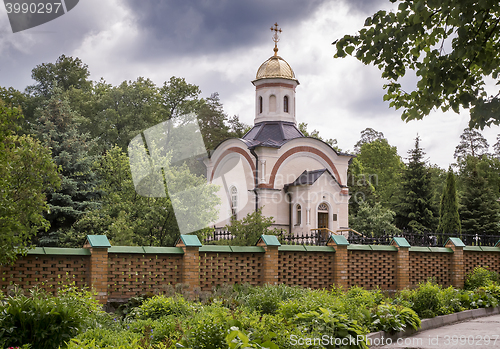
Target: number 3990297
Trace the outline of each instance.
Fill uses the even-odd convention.
[[[61,2],[55,3],[25,3],[16,2],[12,3],[5,3],[5,8],[6,6],[7,13],[25,13],[23,14],[30,13],[58,13],[58,11],[63,11]]]

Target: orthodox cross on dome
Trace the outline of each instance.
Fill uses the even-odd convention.
[[[277,56],[278,49],[277,46],[278,41],[279,43],[279,38],[278,33],[280,33],[282,32],[281,28],[279,29],[278,30],[278,25],[276,22],[274,25],[274,29],[273,27],[269,28],[272,30],[270,31],[274,31],[274,34],[272,38],[275,43],[274,52],[275,54],[273,55]]]

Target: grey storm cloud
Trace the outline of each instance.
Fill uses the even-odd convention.
[[[186,54],[211,53],[230,48],[247,47],[256,43],[261,43],[269,33],[262,29],[269,27],[277,21],[280,26],[289,27],[308,17],[325,2],[342,2],[338,0],[223,0],[219,1],[209,0],[191,0],[185,1],[171,0],[161,1],[157,0],[143,1],[127,0],[125,3],[143,30],[147,32],[147,39],[142,43],[157,54],[168,50],[170,55],[178,56]],[[346,1],[353,11],[370,15],[388,0],[350,0]]]
[[[172,0],[166,1],[140,1],[128,0],[126,3],[142,30],[148,33],[147,39],[144,44],[150,46],[155,51],[164,51],[168,50],[170,55],[179,55],[203,53],[208,54],[231,48],[246,47],[263,41],[266,35],[271,36],[269,28],[277,21],[280,26],[290,26],[306,18],[322,4],[328,0],[278,0],[274,1],[262,0],[230,1],[197,0],[183,1]]]

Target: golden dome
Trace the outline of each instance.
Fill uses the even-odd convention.
[[[256,75],[256,80],[267,78],[282,78],[287,79],[294,80],[298,82],[292,69],[288,63],[283,59],[280,56],[274,55],[264,62],[259,68]]]

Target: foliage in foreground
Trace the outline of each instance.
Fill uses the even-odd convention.
[[[20,289],[16,290],[14,295],[6,297],[0,304],[0,347],[20,346],[28,344],[37,349],[57,349],[72,338],[78,335],[81,331],[91,328],[95,328],[107,325],[109,318],[107,314],[102,311],[92,292],[77,289],[73,287],[65,287],[59,291],[57,296],[51,295],[42,290],[34,288],[27,297]]]
[[[102,311],[90,292],[80,291],[70,287],[59,291],[57,298],[36,290],[30,298],[20,294],[5,298],[2,304],[0,323],[0,346],[20,346],[27,343],[34,343],[32,348],[52,348],[87,349],[116,348],[120,349],[227,348],[302,348],[368,348],[362,339],[367,333],[381,330],[392,333],[410,328],[419,329],[420,318],[448,314],[468,309],[497,306],[500,300],[500,287],[497,274],[482,268],[476,268],[468,277],[469,290],[459,290],[452,287],[444,288],[430,281],[421,283],[417,289],[400,291],[391,299],[380,290],[365,290],[359,287],[351,287],[348,291],[338,288],[315,290],[283,285],[267,285],[260,287],[246,285],[222,286],[195,302],[186,300],[181,294],[161,295],[131,299],[127,312],[113,320]],[[347,345],[337,346],[331,343],[312,344],[307,339],[324,337],[344,339]]]

